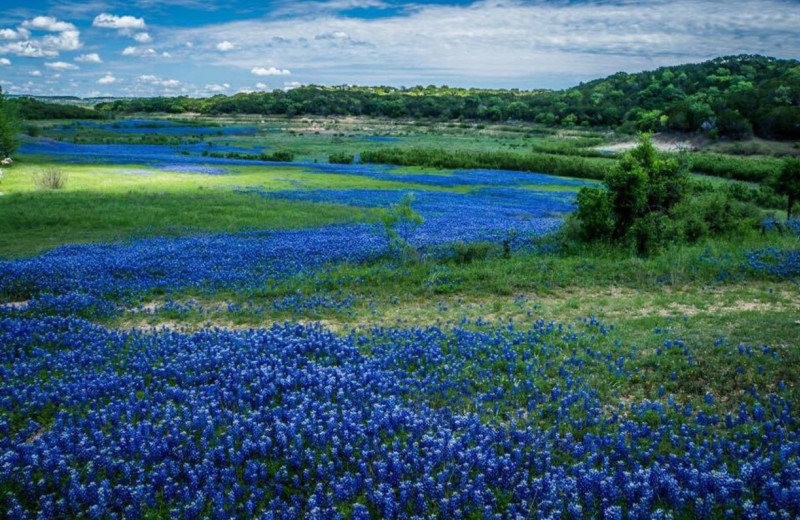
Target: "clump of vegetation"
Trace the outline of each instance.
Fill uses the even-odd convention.
[[[578,209],[572,218],[571,228],[579,240],[588,242],[603,241],[634,247],[639,254],[648,254],[669,244],[693,242],[710,235],[729,233],[757,225],[759,216],[756,206],[737,200],[727,191],[693,193],[687,161],[672,157],[665,158],[659,155],[647,134],[641,134],[638,146],[626,153],[604,178],[605,188],[582,188],[577,197]]]
[[[457,264],[468,264],[477,261],[500,257],[502,253],[505,258],[506,253],[504,246],[496,243],[487,241],[469,242],[460,241],[453,244],[451,248],[452,255],[449,260]]]
[[[291,152],[282,150],[278,150],[271,153],[264,153],[260,154],[259,159],[263,161],[280,162],[292,162],[294,159],[294,154]]]
[[[33,179],[36,186],[41,189],[49,189],[56,190],[63,189],[66,185],[68,177],[59,167],[51,166],[34,173]]]
[[[430,148],[406,148],[395,147],[375,150],[369,150],[361,152],[361,160],[366,163],[403,165],[401,166],[424,166],[447,169],[489,169],[523,171],[542,173],[571,177],[602,179],[612,163],[612,159],[597,157],[582,157],[545,153],[518,153],[498,151],[449,150]]]
[[[398,203],[394,204],[388,208],[380,211],[379,217],[384,229],[389,252],[397,254],[404,260],[408,260],[417,257],[416,251],[410,244],[408,240],[412,231],[424,222],[423,217],[414,211],[411,207],[414,198],[412,193],[407,193]]]
[[[348,154],[344,152],[336,152],[329,155],[328,162],[332,164],[353,164],[355,157],[353,154]]]
[[[0,88],[0,159],[10,157],[16,150],[19,145],[19,140],[18,136],[19,128],[19,119],[16,111],[16,107],[4,99],[2,88]]]
[[[787,197],[787,220],[791,220],[792,214],[792,209],[796,202],[800,201],[800,158],[785,158],[781,171],[775,182],[774,188],[776,192]]]

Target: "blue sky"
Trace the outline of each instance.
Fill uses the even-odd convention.
[[[409,86],[434,84],[466,87],[531,88],[562,88],[619,71],[632,72],[733,54],[762,54],[786,58],[800,58],[800,2],[785,0],[648,0],[562,1],[532,0],[440,1],[347,0],[257,1],[193,0],[4,0],[0,17],[0,84],[6,92],[20,94],[97,96],[204,95],[290,88],[303,84],[339,85],[344,84]]]

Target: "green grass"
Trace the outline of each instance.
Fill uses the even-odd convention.
[[[239,194],[227,191],[198,189],[194,191],[152,193],[145,192],[105,193],[82,191],[22,193],[4,196],[0,206],[0,256],[5,258],[33,255],[62,244],[88,242],[102,242],[149,236],[172,236],[200,232],[227,232],[263,229],[287,229],[318,226],[339,222],[364,219],[368,217],[368,211],[348,206],[285,201],[268,199],[256,194]]]

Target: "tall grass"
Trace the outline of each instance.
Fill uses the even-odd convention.
[[[38,188],[43,189],[59,190],[65,188],[68,178],[67,174],[57,167],[50,166],[34,173],[33,177],[34,183]]]

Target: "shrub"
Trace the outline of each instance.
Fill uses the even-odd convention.
[[[52,189],[57,190],[65,187],[67,180],[67,176],[60,168],[54,167],[48,167],[34,174],[34,182],[37,187],[41,189]]]
[[[477,260],[484,260],[490,258],[499,256],[502,248],[498,243],[483,241],[468,243],[460,241],[452,245],[452,261],[458,264],[463,264],[470,263]]]
[[[415,257],[415,252],[408,242],[411,231],[423,223],[424,219],[410,207],[414,199],[413,194],[408,193],[397,203],[386,209],[380,211],[379,216],[384,228],[387,240],[387,246],[390,252],[398,252],[404,259]]]
[[[354,161],[354,154],[349,154],[342,152],[335,152],[337,153],[330,154],[328,159],[329,163],[334,164],[352,164]]]
[[[579,238],[586,241],[608,239],[618,242],[633,243],[639,253],[644,254],[656,249],[676,235],[675,231],[668,217],[670,210],[684,199],[692,188],[689,182],[687,165],[674,158],[664,158],[658,154],[647,135],[643,134],[637,147],[626,153],[605,177],[605,190],[594,188],[582,188],[578,195],[578,209],[575,217],[579,221],[578,230]]]
[[[278,162],[292,162],[294,159],[294,155],[292,152],[279,150],[268,154],[264,153],[260,154],[259,159],[263,161]]]
[[[774,183],[776,192],[787,197],[787,220],[791,220],[792,214],[792,209],[796,201],[800,200],[800,158],[785,158],[780,173]]]

